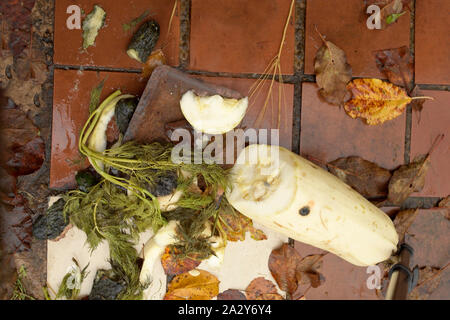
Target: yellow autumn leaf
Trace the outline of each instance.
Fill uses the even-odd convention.
[[[219,291],[219,280],[212,274],[204,270],[196,269],[176,276],[170,283],[166,294],[163,300],[209,300],[218,295]]]
[[[422,99],[430,97],[420,97],[410,98],[404,89],[393,84],[379,79],[356,79],[347,84],[347,89],[352,92],[353,97],[345,103],[344,108],[349,116],[353,118],[359,117],[365,119],[367,124],[372,125],[380,124],[388,120],[394,119],[403,113],[408,103],[415,99]]]

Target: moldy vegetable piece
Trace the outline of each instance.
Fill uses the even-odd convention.
[[[117,104],[115,110],[115,116],[116,122],[120,132],[124,135],[128,127],[130,121],[139,102],[138,98],[133,97],[135,98],[129,98],[120,100]]]
[[[98,180],[94,173],[92,173],[89,169],[85,169],[87,170],[78,171],[75,177],[75,178],[80,190],[84,192],[88,192],[90,188],[97,184]]]
[[[115,300],[118,296],[126,287],[124,281],[118,280],[113,271],[114,270],[98,270],[95,278],[91,292],[89,295],[89,300]]]
[[[171,194],[177,186],[178,178],[178,174],[174,171],[169,171],[159,175],[158,175],[153,186],[151,186],[149,191],[157,197],[164,196]]]
[[[132,58],[142,63],[145,63],[152,52],[159,38],[160,32],[160,28],[158,23],[154,20],[150,20],[141,25],[141,26],[136,32],[133,37],[128,47],[127,54]]]
[[[68,217],[64,218],[63,211],[65,202],[62,198],[58,200],[47,210],[45,214],[38,217],[33,224],[33,233],[34,237],[40,240],[54,239],[58,237],[63,231],[69,223]]]
[[[84,19],[82,27],[83,31],[83,49],[87,49],[90,46],[94,44],[99,31],[103,27],[106,17],[106,13],[103,8],[95,4],[92,12],[88,14],[86,18]]]

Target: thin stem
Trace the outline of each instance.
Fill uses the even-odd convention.
[[[425,96],[421,96],[419,97],[412,97],[411,100],[426,99],[430,100],[434,100],[434,99],[433,97]]]

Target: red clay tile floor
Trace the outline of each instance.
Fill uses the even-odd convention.
[[[445,134],[444,139],[431,157],[431,165],[424,189],[412,196],[410,203],[421,203],[420,199],[428,199],[434,203],[450,194],[450,127],[450,52],[448,38],[448,0],[417,0],[405,9],[406,13],[385,30],[369,30],[366,26],[367,15],[364,11],[364,0],[296,0],[292,15],[288,22],[281,60],[281,73],[285,75],[283,84],[275,81],[274,100],[278,100],[278,89],[282,88],[281,124],[280,144],[321,165],[337,158],[356,155],[377,163],[382,167],[393,169],[420,154],[427,153],[436,135]],[[183,0],[177,2],[175,14],[168,34],[169,20],[175,1],[155,1],[133,0],[126,3],[126,10],[116,2],[104,0],[83,0],[77,2],[86,14],[94,4],[101,4],[108,13],[105,27],[100,30],[96,44],[85,51],[81,51],[81,31],[66,29],[67,8],[72,2],[65,0],[56,1],[55,18],[53,124],[50,188],[65,189],[73,186],[73,177],[80,164],[74,165],[70,160],[77,159],[76,141],[81,125],[88,115],[89,91],[102,79],[106,78],[104,96],[119,88],[137,95],[143,91],[145,84],[139,73],[141,65],[127,56],[125,49],[132,32],[125,32],[121,26],[147,10],[161,25],[161,39],[157,45],[165,51],[169,65],[176,66],[202,80],[234,89],[245,95],[277,53],[291,2],[290,0],[258,0],[244,1]],[[361,121],[349,118],[343,109],[324,102],[318,95],[318,88],[314,81],[314,57],[322,42],[318,32],[344,50],[353,71],[353,77],[385,78],[377,69],[372,51],[414,45],[411,49],[415,59],[415,84],[419,85],[424,95],[435,97],[433,101],[427,101],[421,114],[409,108],[400,116],[379,126],[368,126]],[[380,299],[376,291],[367,288],[366,281],[368,276],[365,268],[354,267],[332,254],[326,254],[323,263],[324,285],[314,289],[300,288],[292,298],[304,296],[308,299]],[[408,234],[408,239],[417,251],[413,261],[421,266],[445,267],[449,260],[448,215],[445,219],[445,209],[421,209]],[[261,96],[253,100],[243,125],[251,126],[263,103],[265,87]],[[440,285],[429,298],[449,298],[449,272],[445,272]],[[277,104],[271,103],[261,127],[276,128]],[[302,257],[322,251],[296,241],[294,246]],[[304,62],[304,70],[294,71],[294,59]],[[400,208],[389,208],[392,213]]]

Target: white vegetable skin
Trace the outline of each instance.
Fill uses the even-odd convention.
[[[121,95],[115,98],[103,109],[96,125],[89,137],[87,143],[88,148],[92,150],[100,153],[105,151],[107,146],[107,138],[106,134],[107,128],[109,123],[113,117],[115,112],[115,108],[118,102],[122,99],[131,98],[135,96],[131,95],[124,94],[126,95]],[[94,161],[99,167],[99,168],[103,170],[103,162],[99,160],[88,159],[92,165]]]
[[[250,145],[241,152],[231,173],[232,179],[232,189],[227,191],[226,196],[234,208],[255,221],[294,239],[331,252],[353,264],[360,266],[374,265],[389,258],[396,249],[398,241],[398,235],[390,218],[383,212],[350,187],[337,178],[321,168],[301,157],[281,147],[264,145]],[[301,208],[309,208],[309,215],[300,215]],[[250,162],[251,155],[255,156],[256,162]]]
[[[210,134],[222,134],[232,130],[239,125],[245,115],[248,105],[248,99],[247,97],[240,99],[230,99],[224,98],[219,95],[201,97],[196,95],[193,91],[187,91],[182,97],[180,103],[181,111],[188,122],[198,131]]]
[[[152,280],[152,275],[155,263],[160,263],[161,258],[165,250],[166,246],[176,243],[176,231],[178,224],[176,220],[172,220],[165,226],[160,229],[144,246],[143,251],[144,260],[140,275],[140,282],[144,284],[145,283]]]

